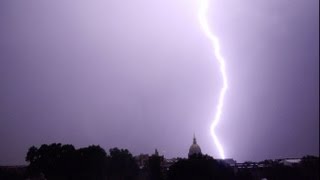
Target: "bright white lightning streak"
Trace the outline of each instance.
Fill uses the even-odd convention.
[[[215,56],[219,64],[223,82],[223,85],[221,89],[218,101],[216,113],[213,121],[211,125],[210,130],[212,136],[215,144],[219,152],[221,158],[225,160],[225,156],[223,148],[216,135],[214,131],[220,119],[222,113],[223,101],[228,87],[227,78],[225,67],[225,61],[220,52],[220,47],[218,39],[210,30],[206,15],[208,8],[209,3],[208,0],[201,0],[200,9],[198,14],[200,23],[203,30],[206,35],[212,42]]]

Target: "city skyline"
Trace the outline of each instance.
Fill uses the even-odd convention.
[[[150,2],[143,0],[133,2],[99,1],[84,2],[59,0],[54,2],[9,0],[0,2],[0,83],[0,165],[14,165],[25,164],[25,156],[29,146],[54,143],[72,144],[78,148],[95,144],[107,149],[114,147],[129,149],[132,154],[152,153],[156,147],[165,157],[186,157],[194,132],[203,153],[215,157],[220,157],[210,133],[210,126],[215,113],[222,82],[219,68],[212,53],[212,45],[204,35],[198,20],[199,0],[158,1]],[[228,0],[211,0],[208,15],[208,23],[211,29],[219,38],[222,54],[226,61],[229,85],[220,122],[215,131],[223,147],[227,158],[233,158],[239,162],[292,157],[301,157],[307,155],[319,155],[319,2],[315,0],[272,0],[265,2],[253,0],[236,1]]]

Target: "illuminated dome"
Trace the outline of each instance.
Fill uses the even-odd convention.
[[[189,157],[193,155],[201,155],[202,154],[201,151],[200,146],[197,144],[195,136],[194,135],[193,142],[193,143],[190,147],[188,155]]]

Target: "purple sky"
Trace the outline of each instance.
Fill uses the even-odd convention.
[[[10,0],[2,0],[0,7],[0,165],[23,164],[27,150],[30,146],[56,142],[71,143],[78,148],[94,144],[98,144],[107,150],[113,147],[128,148],[134,155],[142,153],[153,153],[155,148],[167,157],[186,157],[194,131],[203,152],[218,158],[218,153],[210,135],[210,127],[214,114],[221,83],[221,77],[213,53],[211,43],[200,28],[197,16],[198,4],[197,0],[121,1],[112,0],[100,1],[57,0],[53,1],[33,0],[28,1]],[[226,95],[222,118],[216,132],[224,148],[226,156],[241,162],[248,160],[257,161],[271,158],[300,157],[307,154],[319,155],[319,0],[215,0],[211,3],[208,15],[211,27],[220,40],[221,51],[226,60],[229,88]]]

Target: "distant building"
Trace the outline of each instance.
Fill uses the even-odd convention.
[[[147,166],[148,161],[149,159],[149,155],[147,154],[141,154],[139,155],[134,157],[135,160],[139,168],[142,169]]]
[[[167,170],[169,170],[170,165],[171,166],[178,161],[178,158],[172,158],[170,159],[164,159],[163,168]]]
[[[202,155],[201,149],[199,145],[197,143],[195,135],[194,135],[193,140],[193,144],[190,146],[189,150],[188,157],[195,155]]]
[[[155,153],[154,154],[155,156],[159,156],[159,153],[157,149],[155,149]]]
[[[232,158],[226,158],[228,159],[223,159],[219,160],[222,161],[224,163],[228,164],[228,165],[233,167],[236,166],[237,162],[233,159]]]
[[[301,161],[301,159],[299,158],[288,158],[284,159],[278,160],[280,164],[282,164],[286,166],[292,166],[300,163]]]
[[[164,156],[159,155],[159,153],[157,149],[156,148],[154,154],[151,155],[151,156],[148,154],[141,154],[134,157],[136,163],[140,169],[146,168],[148,165],[149,159],[153,156],[159,157],[161,161],[161,166],[164,162]]]

